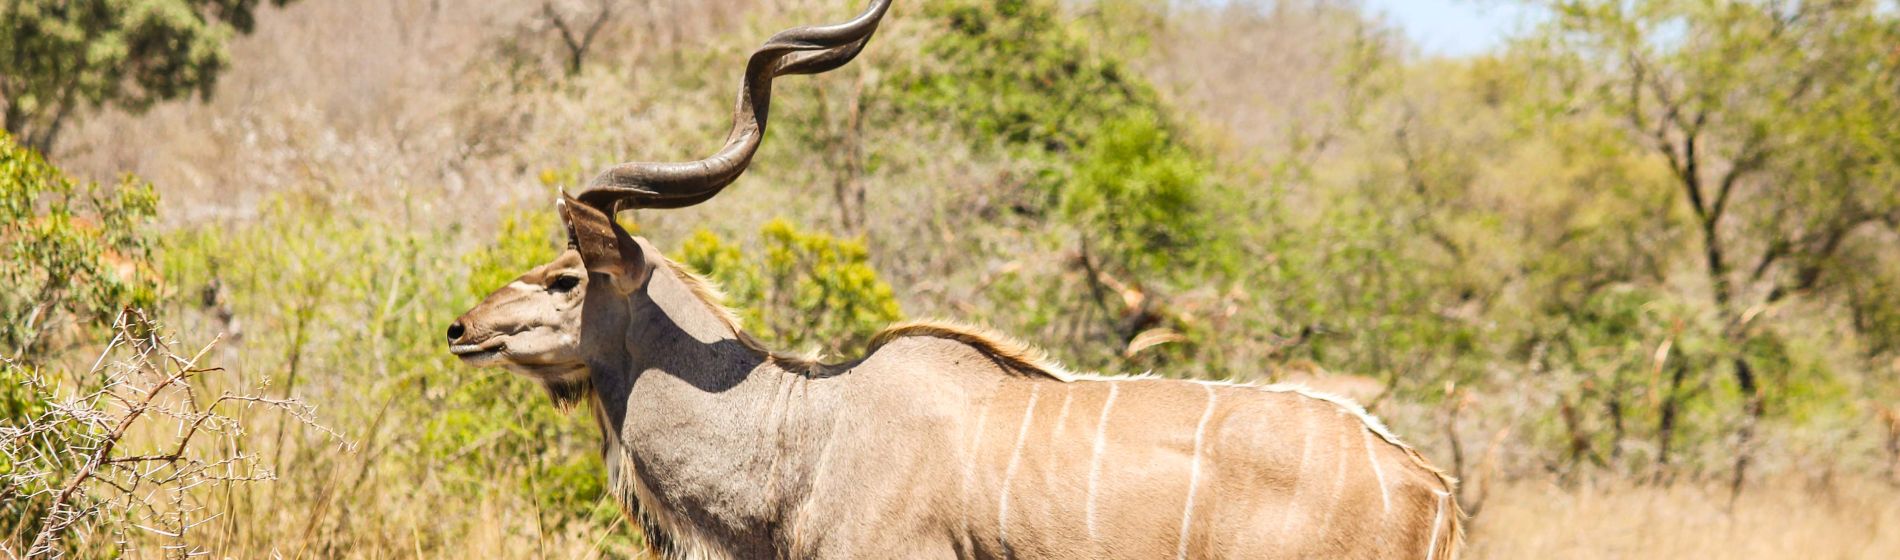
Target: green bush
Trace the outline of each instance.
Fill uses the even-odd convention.
[[[1091,52],[1086,37],[1065,24],[1054,3],[1032,0],[962,0],[929,4],[925,15],[940,20],[949,31],[925,46],[925,52],[942,70],[915,76],[909,86],[919,102],[957,114],[979,139],[994,139],[1055,152],[1072,150],[1086,141],[1087,132],[1131,108],[1156,104],[1153,89],[1118,60]]]
[[[927,4],[924,12],[944,29],[923,47],[928,64],[905,70],[892,80],[900,88],[895,100],[898,109],[940,116],[957,124],[980,149],[1000,144],[1011,153],[1043,164],[1034,186],[1043,198],[1031,210],[1041,210],[1058,201],[1061,189],[1080,153],[1096,140],[1106,123],[1138,116],[1162,114],[1154,89],[1116,58],[1092,51],[1085,36],[1066,24],[1054,3],[1038,0],[959,0]]]
[[[1244,193],[1222,188],[1213,156],[1187,140],[1180,116],[1125,59],[1141,43],[1143,7],[1118,4],[1086,17],[1103,28],[1092,32],[1063,14],[1059,3],[1042,0],[956,0],[929,4],[923,11],[934,25],[919,62],[894,72],[889,105],[900,117],[947,121],[981,154],[1003,157],[1029,174],[1026,180],[998,180],[1008,191],[987,193],[985,205],[1009,211],[1000,228],[1027,229],[1037,251],[1080,256],[1000,278],[988,290],[1037,295],[996,310],[986,320],[1014,330],[1039,331],[1060,357],[1076,365],[1112,368],[1165,366],[1173,376],[1222,370],[1218,356],[1195,354],[1199,342],[1219,334],[1188,314],[1172,296],[1225,283],[1235,270],[1234,245],[1224,241],[1239,229],[1219,226],[1245,206],[1229,200]],[[1134,336],[1156,326],[1189,338],[1161,349],[1168,359],[1128,363],[1122,358]],[[1152,304],[1129,307],[1111,283],[1151,298]]]
[[[20,146],[0,132],[0,284],[7,287],[0,291],[0,357],[32,363],[49,353],[52,335],[63,323],[78,327],[106,325],[123,306],[147,306],[156,299],[157,282],[148,262],[150,247],[147,231],[156,212],[157,196],[152,187],[128,175],[111,188],[70,178],[33,151]]]
[[[226,46],[236,35],[253,31],[260,0],[13,0],[0,9],[0,59],[9,60],[7,72],[0,76],[0,99],[5,99],[4,128],[35,148],[48,149],[72,113],[84,106],[112,106],[136,112],[162,101],[196,94],[209,98],[218,75],[230,64]],[[283,6],[292,0],[269,0],[272,5]]]
[[[875,331],[903,317],[891,287],[869,266],[867,249],[861,240],[843,240],[821,233],[801,231],[784,219],[775,219],[761,227],[762,254],[750,254],[703,228],[684,243],[679,253],[681,263],[719,283],[728,293],[750,332],[778,348],[817,348],[832,356],[856,355]]]
[[[1095,232],[1117,262],[1146,276],[1166,276],[1171,266],[1198,264],[1217,252],[1218,238],[1211,233],[1203,203],[1209,181],[1207,165],[1188,149],[1173,140],[1156,115],[1139,113],[1105,123],[1076,164],[1074,181],[1063,193],[1062,207],[1067,217],[1088,231]]]

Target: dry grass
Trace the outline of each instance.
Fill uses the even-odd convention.
[[[1847,559],[1900,557],[1900,487],[1879,480],[1855,479],[1816,484],[1786,477],[1757,485],[1729,509],[1726,488],[1719,485],[1636,486],[1625,483],[1601,483],[1572,491],[1546,482],[1520,482],[1500,487],[1482,517],[1473,522],[1469,559],[1706,558],[1766,558]]]

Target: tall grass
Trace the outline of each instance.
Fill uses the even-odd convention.
[[[1470,557],[1488,559],[1527,558],[1574,559],[1617,558],[1778,558],[1859,559],[1885,557],[1900,549],[1900,534],[1892,529],[1900,520],[1900,494],[1891,483],[1859,477],[1826,481],[1791,477],[1768,480],[1729,505],[1726,487],[1694,484],[1648,486],[1609,481],[1570,487],[1530,479],[1499,489],[1493,508],[1474,524]]]

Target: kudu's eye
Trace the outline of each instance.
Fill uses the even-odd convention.
[[[563,275],[556,278],[553,282],[548,285],[547,290],[551,292],[560,293],[568,292],[579,286],[581,279],[580,277],[571,275]]]

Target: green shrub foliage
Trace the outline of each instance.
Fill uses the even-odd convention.
[[[151,186],[129,176],[111,187],[72,179],[34,152],[15,143],[13,139],[0,132],[0,287],[0,357],[34,363],[53,346],[82,341],[90,328],[109,323],[123,305],[146,306],[156,299],[157,279],[150,265],[149,225],[156,212],[157,195]]]
[[[924,12],[943,26],[943,33],[933,36],[923,49],[931,63],[912,68],[894,79],[902,87],[896,101],[899,109],[943,116],[963,129],[978,148],[997,146],[1037,164],[1036,173],[1021,209],[1035,215],[1057,207],[1088,236],[1098,238],[1130,266],[1170,264],[1163,255],[1198,255],[1211,236],[1200,219],[1209,179],[1207,158],[1179,140],[1164,116],[1169,114],[1150,84],[1113,53],[1090,47],[1089,38],[1065,21],[1054,3],[1018,0],[958,0],[928,4]]]
[[[903,317],[892,289],[869,264],[867,249],[861,240],[840,239],[823,233],[803,231],[784,219],[773,219],[759,230],[761,249],[751,253],[707,230],[700,230],[684,243],[678,257],[683,264],[718,283],[727,293],[749,331],[776,348],[805,350],[815,348],[830,356],[856,356],[873,333]]]

